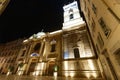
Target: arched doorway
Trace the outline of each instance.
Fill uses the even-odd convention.
[[[49,61],[48,64],[48,76],[53,76],[55,64],[55,61]]]
[[[38,61],[38,59],[36,58],[34,58],[30,60],[29,67],[27,74],[29,75],[33,75],[33,73],[35,70],[36,65]]]

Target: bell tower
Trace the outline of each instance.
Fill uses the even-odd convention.
[[[63,28],[63,30],[67,30],[72,28],[72,29],[77,27],[77,26],[81,27],[78,25],[84,24],[85,23],[80,15],[78,7],[77,1],[75,1],[67,5],[63,6],[64,12],[64,17],[63,15],[64,19],[62,30]]]

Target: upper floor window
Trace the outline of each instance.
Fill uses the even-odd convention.
[[[54,39],[50,42],[51,46],[51,52],[57,51],[56,50],[56,40]]]
[[[73,14],[70,14],[70,19],[73,19]]]
[[[97,10],[96,6],[93,4],[92,5],[92,9],[95,14],[96,14]]]
[[[97,40],[99,44],[99,45],[101,49],[104,45],[104,42],[100,33],[98,33]]]
[[[103,31],[106,37],[108,37],[109,36],[111,31],[107,26],[104,21],[102,17],[101,17],[98,22],[100,23],[98,24],[100,24]]]
[[[51,47],[51,52],[54,52],[55,50],[56,44],[52,44]]]
[[[79,49],[77,48],[74,49],[74,54],[75,58],[80,58],[79,51]]]
[[[41,43],[37,43],[34,48],[34,51],[37,52],[38,52],[41,46]]]
[[[26,51],[27,50],[23,50],[23,52],[21,56],[24,56]]]

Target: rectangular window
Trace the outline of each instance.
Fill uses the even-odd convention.
[[[104,21],[102,17],[98,20],[98,21],[101,26],[102,29],[106,37],[109,37],[111,31],[107,26]]]
[[[52,44],[51,47],[51,52],[54,52],[55,50],[56,44]]]
[[[103,45],[104,47],[104,42],[102,38],[100,33],[98,33],[98,35],[97,40],[101,49],[102,49]]]
[[[75,58],[80,58],[79,51],[79,49],[77,48],[74,49],[74,54]]]
[[[94,13],[95,15],[97,10],[97,9],[95,5],[93,3],[92,5],[92,9]]]
[[[24,56],[26,51],[27,50],[24,50],[21,56]]]
[[[108,8],[108,11],[115,17],[118,22],[120,21],[120,18],[113,12],[111,8]]]

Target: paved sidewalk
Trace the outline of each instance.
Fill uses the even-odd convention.
[[[90,79],[82,78],[78,78],[64,77],[60,77],[46,76],[25,76],[11,75],[8,76],[4,75],[0,75],[0,80],[104,80],[102,79]]]

